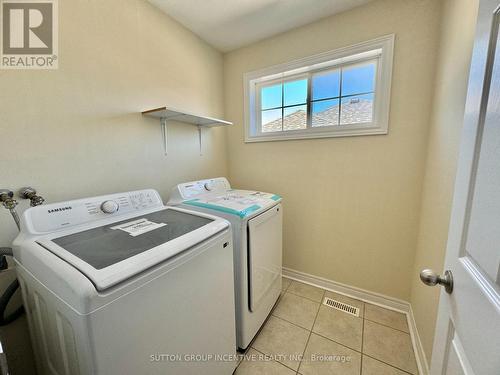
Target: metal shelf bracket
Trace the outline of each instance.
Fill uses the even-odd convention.
[[[167,127],[167,118],[163,117],[160,120],[161,129],[162,137],[162,142],[164,149],[164,155],[167,155],[168,149],[168,141],[167,132],[168,134]]]
[[[202,150],[202,128],[199,124],[198,126],[198,132],[199,148],[199,153],[201,157],[203,155]]]

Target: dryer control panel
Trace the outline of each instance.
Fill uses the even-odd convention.
[[[121,193],[69,201],[44,205],[31,208],[25,211],[23,215],[23,224],[30,233],[42,233],[55,231],[60,229],[82,224],[112,216],[117,216],[152,208],[159,207],[163,207],[163,203],[157,191],[150,189]]]
[[[227,179],[223,177],[216,178],[196,181],[194,181],[177,185],[172,190],[169,202],[169,204],[180,204],[185,200],[197,198],[197,197],[211,193],[222,193],[226,192],[231,189],[230,185]]]

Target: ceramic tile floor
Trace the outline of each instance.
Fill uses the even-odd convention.
[[[295,374],[308,375],[336,374],[341,375],[393,375],[418,374],[417,367],[405,315],[309,285],[283,278],[283,292],[270,317],[250,346],[235,372],[236,375],[262,374],[277,375],[291,375]],[[360,317],[356,317],[323,305],[322,300],[326,296],[360,308]]]

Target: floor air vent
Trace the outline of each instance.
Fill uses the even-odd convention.
[[[329,297],[325,297],[323,303],[323,304],[327,306],[344,312],[354,316],[359,317],[359,308],[330,298]]]

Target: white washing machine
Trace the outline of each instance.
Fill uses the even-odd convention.
[[[35,351],[39,374],[123,375],[129,374],[231,374],[236,366],[232,241],[229,223],[222,218],[178,208],[166,208],[155,190],[143,190],[38,206],[26,210],[22,218],[21,232],[14,243],[14,256]]]
[[[179,184],[173,189],[168,204],[187,208],[223,217],[231,223],[233,234],[235,280],[236,320],[237,344],[240,349],[245,349],[250,343],[271,311],[281,292],[282,252],[282,212],[281,199],[279,195],[255,191],[239,190],[232,190],[226,178],[215,178],[211,179]]]

